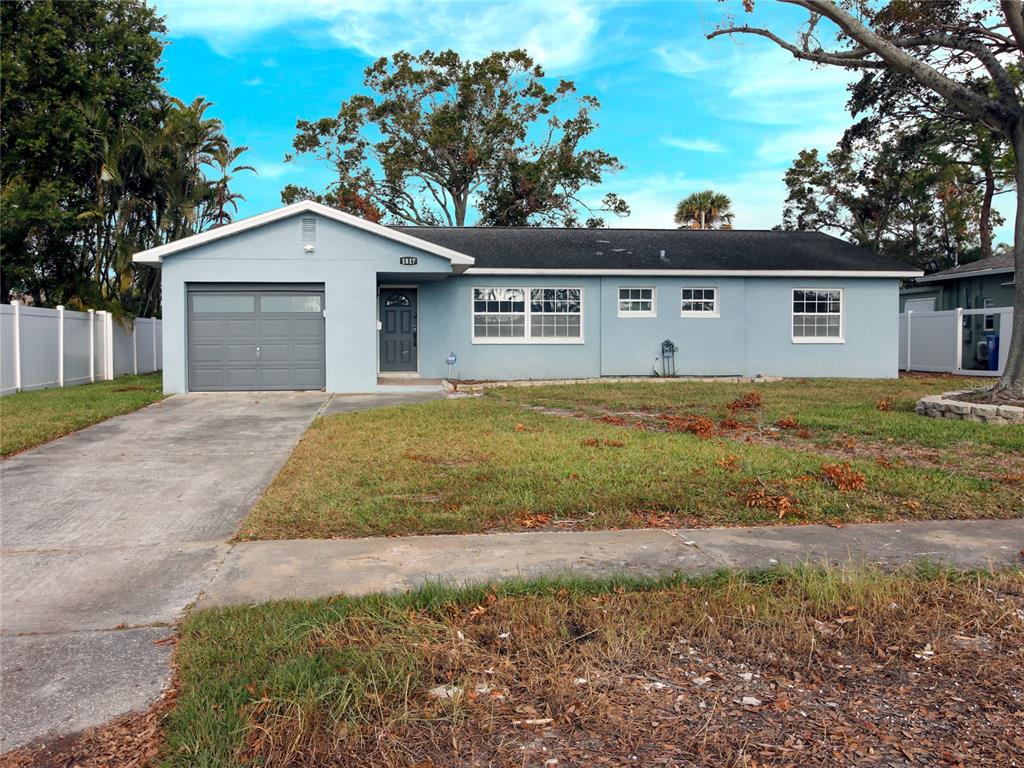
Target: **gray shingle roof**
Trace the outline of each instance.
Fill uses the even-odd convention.
[[[1014,257],[1012,251],[1007,250],[984,259],[978,260],[927,275],[917,282],[930,282],[956,278],[965,273],[973,273],[987,271],[997,271],[1001,272],[1012,269],[1014,265]]]
[[[540,269],[581,270],[607,269],[652,271],[668,270],[875,271],[917,273],[913,267],[823,233],[756,230],[701,231],[668,229],[616,229],[501,227],[466,227],[460,228],[399,226],[395,229],[475,258],[474,269]]]

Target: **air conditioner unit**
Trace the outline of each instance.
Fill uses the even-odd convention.
[[[988,363],[989,355],[989,343],[985,340],[977,341],[975,356],[976,361]]]

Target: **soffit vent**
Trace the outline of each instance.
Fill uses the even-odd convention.
[[[303,243],[315,243],[317,240],[317,221],[316,217],[310,216],[301,217],[301,239]]]

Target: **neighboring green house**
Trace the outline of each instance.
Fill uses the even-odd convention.
[[[1006,251],[987,258],[917,278],[900,290],[900,312],[915,312],[1014,307],[1014,265],[1012,252]],[[985,370],[988,366],[987,352],[989,336],[999,337],[1003,318],[999,314],[963,317],[963,368]]]
[[[964,309],[972,309],[990,307],[1012,307],[1014,302],[1014,268],[1012,252],[1006,251],[981,260],[931,274],[909,281],[909,286],[900,290],[900,313],[909,309],[914,311]]]

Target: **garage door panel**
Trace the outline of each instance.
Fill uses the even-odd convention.
[[[189,389],[198,390],[318,389],[325,385],[325,359],[323,305],[323,293],[283,289],[278,293],[275,286],[268,286],[269,291],[237,291],[219,288],[212,292],[190,289],[188,334]]]
[[[290,339],[292,334],[290,321],[285,318],[277,318],[271,319],[261,318],[259,322],[259,331],[260,335],[263,340],[272,339]]]
[[[191,358],[192,362],[197,364],[206,363],[218,363],[224,359],[224,344],[199,343],[193,345],[191,349]]]
[[[252,389],[258,387],[259,373],[259,369],[255,366],[247,367],[231,367],[225,369],[225,382],[227,387],[234,389]]]
[[[294,363],[322,363],[324,359],[324,348],[322,344],[318,343],[297,343],[292,346],[293,358]]]
[[[229,343],[225,345],[225,352],[222,359],[226,362],[231,363],[240,363],[255,364],[258,358],[256,350],[258,345],[251,343],[242,344],[234,343]]]
[[[217,389],[224,388],[226,384],[225,379],[225,372],[223,368],[214,368],[210,369],[198,368],[194,368],[191,372],[191,389]]]
[[[260,370],[261,384],[262,388],[269,389],[294,388],[292,371],[291,367],[277,366],[262,366]]]
[[[318,366],[312,367],[307,367],[297,366],[292,369],[293,377],[293,386],[296,388],[306,388],[313,389],[321,387],[322,368]]]
[[[291,361],[291,352],[292,346],[287,343],[268,343],[265,341],[261,344],[260,353],[260,359],[264,364],[287,363]]]
[[[297,318],[292,321],[292,332],[296,338],[304,338],[319,339],[322,335],[323,324],[321,319],[313,318]]]
[[[190,340],[195,341],[205,339],[223,339],[225,332],[225,320],[218,318],[193,318],[190,327]]]
[[[254,319],[228,319],[226,322],[226,334],[228,338],[250,338],[255,339],[259,337],[260,331],[259,323]]]

